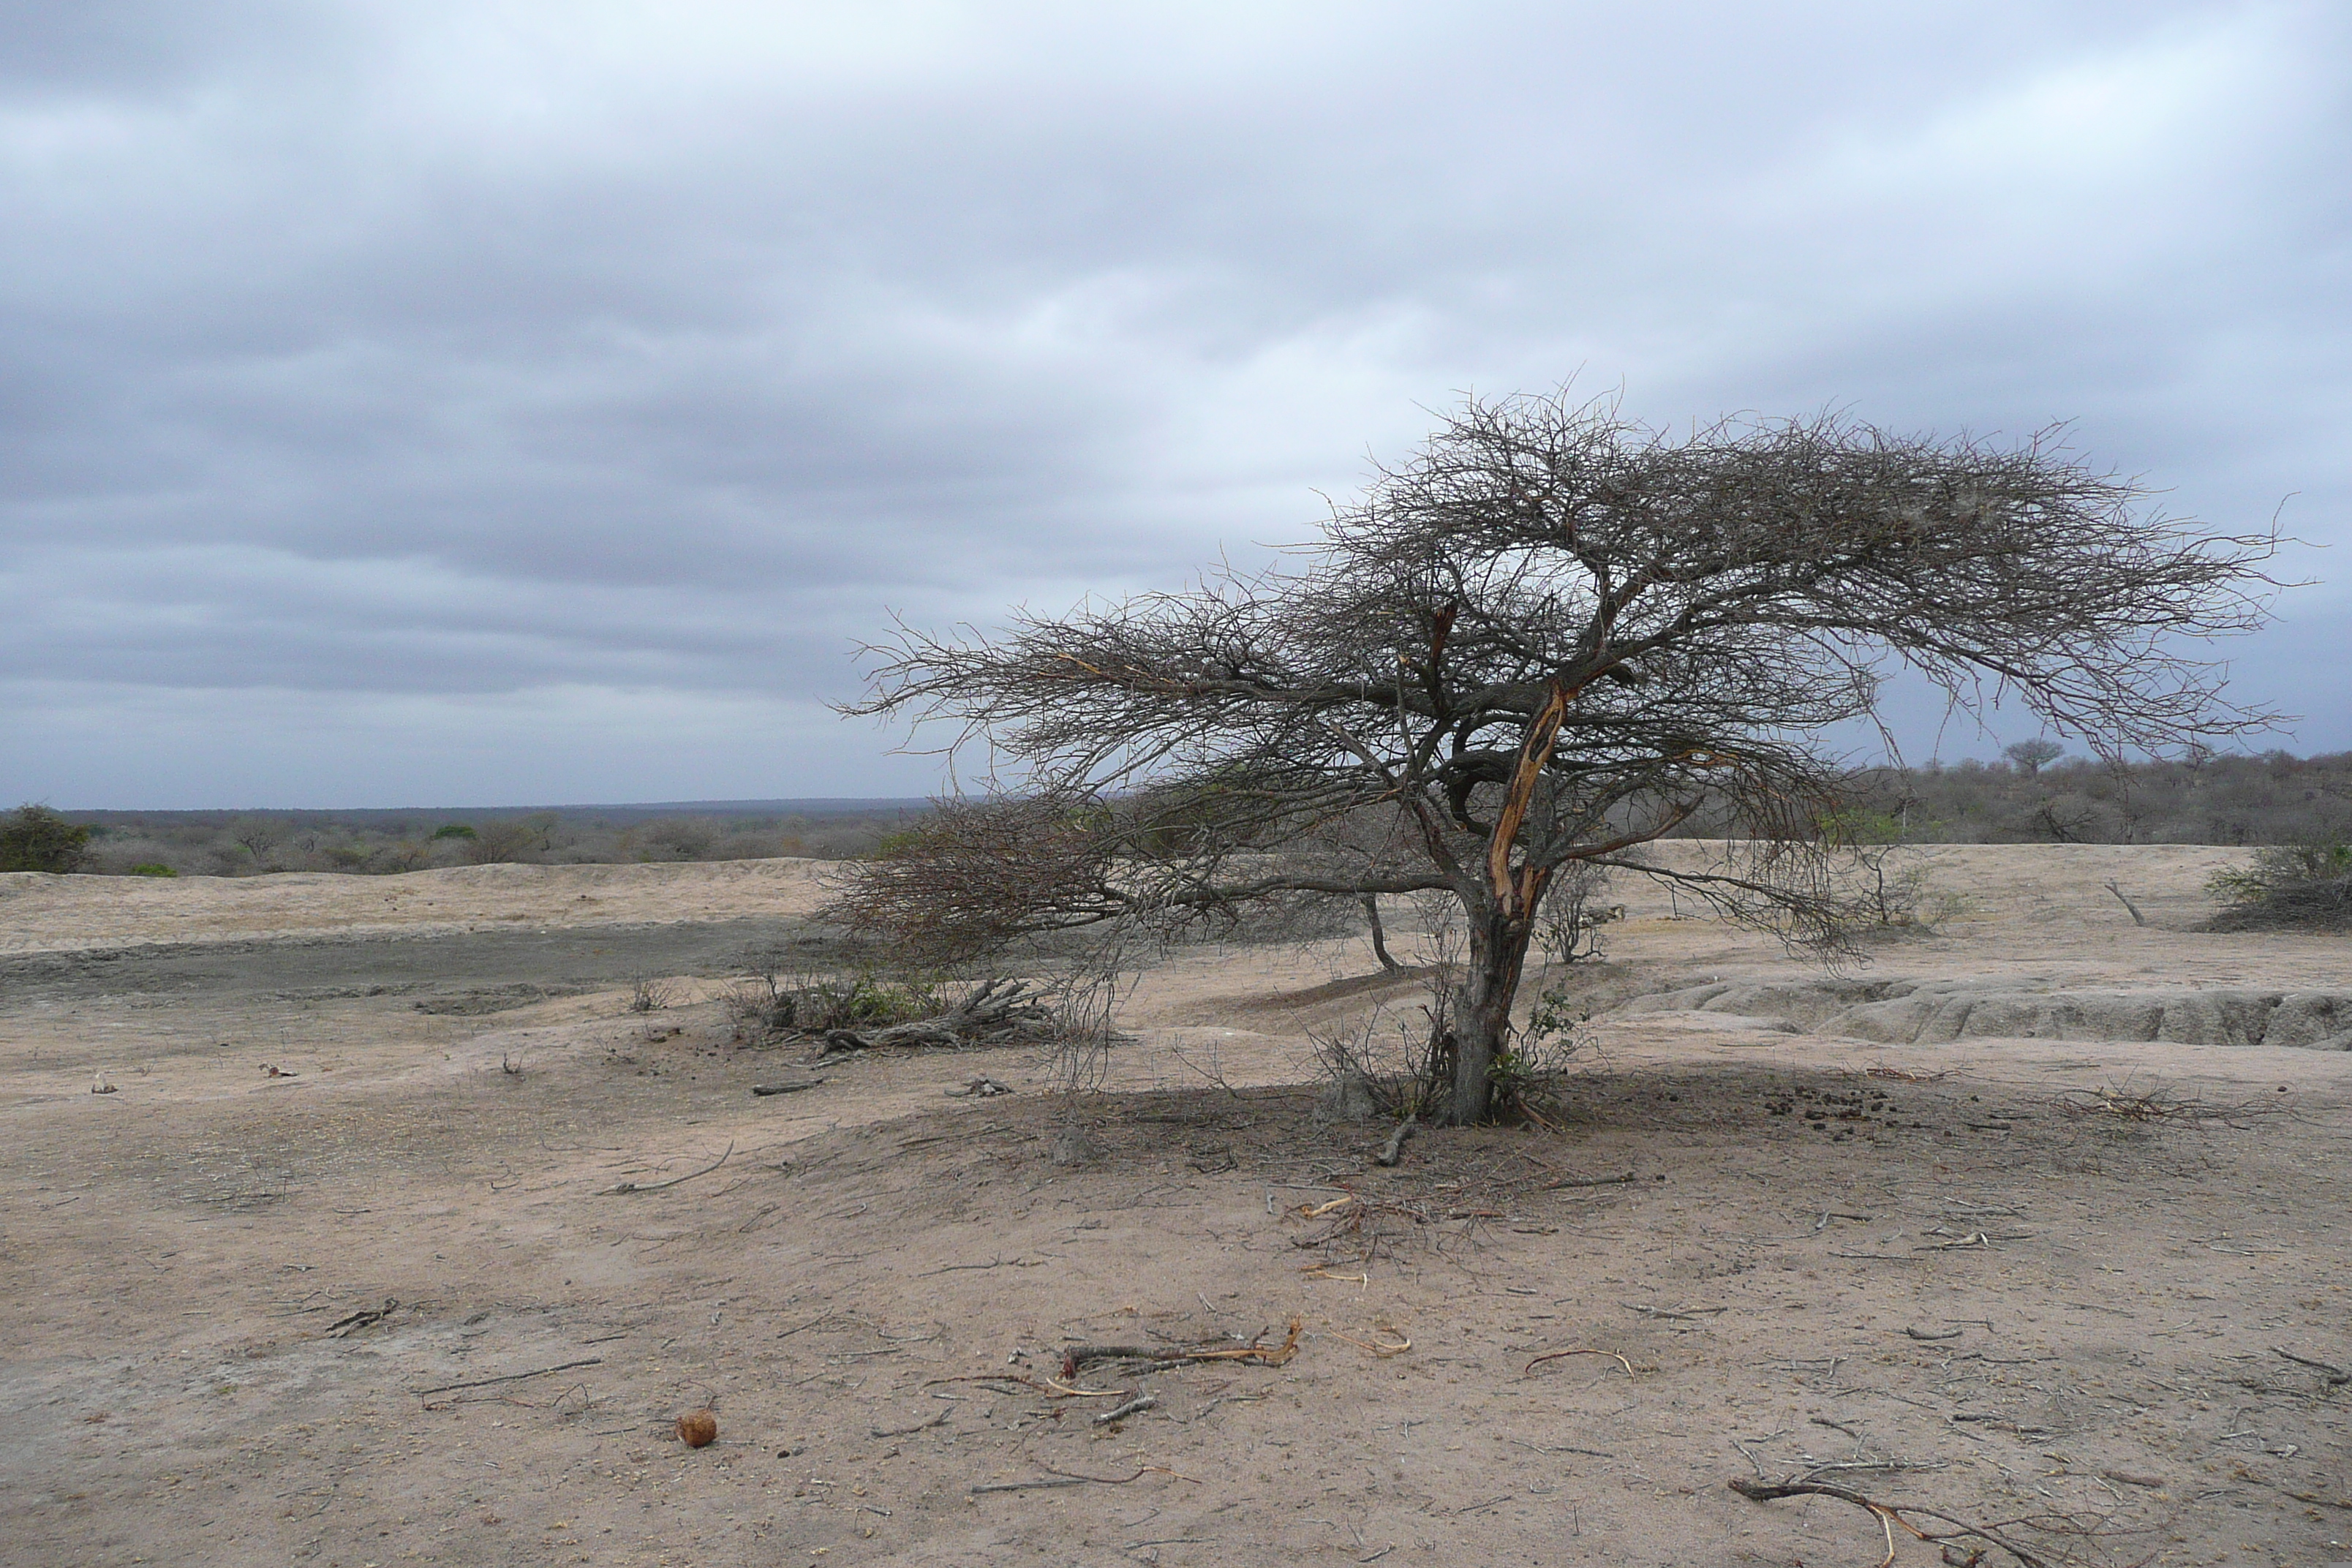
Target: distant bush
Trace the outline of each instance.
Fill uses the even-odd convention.
[[[397,873],[425,868],[431,862],[432,847],[429,840],[402,839],[394,843],[383,850],[378,864],[389,872]]]
[[[90,828],[71,823],[48,807],[27,803],[0,821],[0,871],[28,871],[64,874],[79,870],[88,858]]]
[[[557,817],[544,813],[516,819],[503,819],[488,824],[478,835],[468,830],[469,840],[462,851],[465,860],[475,865],[515,863],[538,859],[551,848]]]
[[[180,874],[169,865],[149,862],[131,866],[129,875],[155,878],[175,878]]]
[[[467,824],[446,824],[436,829],[432,836],[433,840],[466,839],[470,840],[478,838],[477,830]]]

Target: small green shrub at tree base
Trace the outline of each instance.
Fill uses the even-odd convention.
[[[158,863],[143,863],[131,867],[130,875],[155,878],[176,878],[179,874],[170,866]]]
[[[0,871],[26,871],[67,874],[79,869],[87,857],[90,829],[72,823],[46,806],[26,803],[0,822]]]

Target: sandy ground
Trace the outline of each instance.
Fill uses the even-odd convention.
[[[79,951],[119,945],[278,938],[331,933],[352,937],[478,931],[503,923],[536,928],[672,923],[807,912],[822,901],[824,862],[790,858],[744,862],[573,866],[488,865],[389,876],[286,873],[236,879],[60,877],[22,872],[0,873],[0,953]]]
[[[1891,1047],[1706,1012],[1600,1013],[1548,1130],[1424,1132],[1392,1172],[1369,1164],[1383,1130],[1317,1116],[1309,1032],[1413,1010],[1419,981],[1379,978],[1360,943],[1191,951],[1141,977],[1105,1093],[1083,1108],[1095,1156],[1057,1165],[1045,1063],[1030,1051],[906,1054],[827,1067],[812,1091],[756,1099],[750,1088],[806,1071],[735,1041],[715,996],[739,936],[785,940],[817,896],[806,862],[712,867],[493,868],[383,879],[0,879],[0,1300],[5,1300],[0,1561],[8,1563],[1414,1563],[1872,1564],[1886,1549],[1873,1516],[1828,1497],[1752,1503],[1725,1483],[1801,1474],[1997,1528],[2053,1562],[2352,1563],[2351,1384],[2307,1363],[2352,1369],[2352,1054],[2144,1042],[1982,1038]],[[2339,939],[2194,934],[2204,880],[2230,850],[2004,846],[1937,851],[1927,863],[1937,931],[1874,945],[1863,975],[2053,987],[2352,989],[2352,948]],[[1559,975],[1599,1008],[1714,979],[1817,980],[1818,969],[1632,888],[1606,963]],[[1295,1355],[1061,1370],[1070,1342],[1274,1348],[1298,1322]],[[671,1007],[636,1015],[606,973],[690,949]],[[710,1403],[719,1441],[689,1451],[670,1425]],[[2154,1089],[2178,1114],[2137,1121],[2100,1105]],[[975,1072],[1013,1086],[1002,1099],[946,1098]],[[2103,884],[2113,878],[2150,920],[2137,928]],[[1900,1563],[1947,1560],[1897,1531]],[[1157,1403],[1099,1425],[1131,1393]]]

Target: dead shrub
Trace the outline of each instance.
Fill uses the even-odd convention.
[[[675,1005],[680,998],[680,991],[675,984],[667,981],[639,977],[632,982],[629,1006],[631,1012],[639,1014],[666,1009]]]

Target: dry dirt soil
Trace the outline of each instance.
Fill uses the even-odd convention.
[[[719,994],[769,954],[823,961],[815,868],[800,862],[146,881],[0,876],[0,1563],[294,1564],[1410,1563],[1849,1564],[2011,1562],[1985,1535],[1937,1544],[1834,1495],[1751,1501],[1727,1483],[1801,1478],[1898,1506],[1929,1535],[1979,1524],[2042,1562],[2351,1563],[2352,1055],[2319,1037],[2352,994],[2352,946],[2340,938],[2196,933],[2221,849],[1959,847],[1916,857],[1934,930],[1893,934],[1834,975],[1636,887],[1606,957],[1549,976],[1595,1014],[1544,1128],[1426,1131],[1378,1169],[1383,1126],[1319,1115],[1311,1033],[1412,1018],[1425,981],[1381,975],[1360,942],[1187,950],[1140,976],[1104,1090],[1076,1109],[1092,1152],[1056,1163],[1061,1117],[1034,1051],[881,1054],[822,1068],[803,1093],[750,1092],[813,1070],[734,1039]],[[717,1442],[686,1447],[676,1418],[708,1406]],[[1073,1344],[1163,1352],[1068,1365]],[[979,1073],[1014,1093],[949,1098]]]

